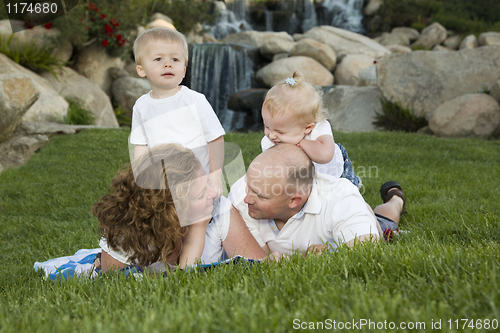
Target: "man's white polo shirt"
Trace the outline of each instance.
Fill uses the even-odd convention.
[[[358,236],[369,234],[378,235],[375,218],[368,209],[365,202],[356,186],[346,179],[338,178],[323,174],[316,174],[310,195],[302,210],[290,218],[280,231],[278,230],[273,220],[255,220],[248,215],[248,206],[243,201],[246,195],[246,176],[239,179],[231,188],[229,197],[233,205],[237,209],[260,246],[267,244],[272,252],[292,254],[297,248],[301,253],[306,252],[310,245],[330,243],[334,249],[341,242],[348,242]]]

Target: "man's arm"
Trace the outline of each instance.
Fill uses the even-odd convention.
[[[230,208],[230,224],[228,233],[225,240],[223,242],[223,246],[226,253],[229,257],[233,257],[239,255],[249,259],[264,259],[267,253],[259,245],[250,232],[239,212],[233,207]]]

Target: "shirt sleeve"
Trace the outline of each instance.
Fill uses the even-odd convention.
[[[139,145],[147,145],[148,143],[147,137],[145,133],[144,125],[141,118],[139,108],[138,110],[137,104],[133,106],[132,122],[130,138],[130,144]]]
[[[330,220],[328,224],[329,232],[336,241],[344,242],[346,243],[357,237],[364,235],[373,235],[377,237],[379,236],[375,218],[368,209],[366,203],[363,199],[360,194],[352,190],[352,192],[342,194],[343,198],[330,208],[330,211],[328,215]]]
[[[275,145],[274,144],[267,136],[264,136],[261,141],[261,147],[263,152]]]
[[[234,207],[238,210],[248,228],[258,243],[261,247],[267,245],[262,238],[258,227],[259,221],[252,218],[248,215],[248,206],[244,203],[244,199],[246,195],[246,184],[245,175],[232,186],[229,194],[229,198]]]
[[[326,120],[322,120],[324,121],[317,122],[313,130],[309,139],[314,140],[323,135],[329,135],[333,137],[333,134],[330,123]]]
[[[200,94],[201,95],[198,99],[196,103],[196,109],[198,113],[203,132],[206,142],[210,142],[225,134],[225,132],[218,118],[213,109],[208,101],[205,96]]]

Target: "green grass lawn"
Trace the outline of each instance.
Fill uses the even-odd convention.
[[[331,328],[349,328],[372,331],[377,328],[405,327],[430,331],[440,323],[442,331],[472,331],[496,331],[500,320],[500,141],[461,139],[452,140],[405,133],[337,133],[335,139],[346,147],[364,184],[362,191],[367,202],[373,206],[380,204],[379,186],[385,181],[398,180],[407,195],[407,214],[402,220],[401,229],[408,231],[393,244],[365,245],[353,251],[342,248],[338,252],[304,258],[297,255],[282,263],[266,263],[251,267],[237,266],[220,267],[206,273],[176,273],[169,277],[146,277],[139,281],[114,274],[92,281],[82,278],[59,282],[44,281],[33,269],[34,262],[72,254],[79,249],[98,247],[97,221],[90,213],[90,206],[106,192],[110,181],[120,167],[128,161],[127,130],[88,130],[76,135],[55,137],[23,167],[0,174],[0,268],[0,332],[108,332],[190,332],[276,332],[291,331],[295,328]],[[241,146],[246,165],[259,153],[262,133],[248,134],[229,133],[225,139]]]

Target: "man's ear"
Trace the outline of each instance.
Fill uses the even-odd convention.
[[[142,66],[138,65],[136,66],[136,70],[139,76],[141,77],[145,77],[146,75],[146,74],[143,69]]]
[[[297,207],[302,204],[304,199],[303,195],[296,193],[290,199],[288,206],[291,209],[293,209]]]
[[[304,132],[306,135],[311,133],[311,132],[314,128],[315,127],[315,123],[309,123],[306,127]]]

